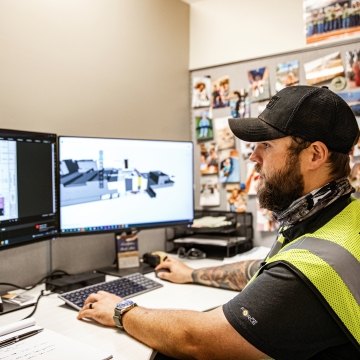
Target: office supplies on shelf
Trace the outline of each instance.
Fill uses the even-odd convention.
[[[207,257],[212,258],[227,257],[231,257],[243,252],[250,250],[253,246],[253,221],[251,213],[238,213],[225,211],[207,210],[195,210],[195,218],[192,226],[176,226],[173,228],[174,232],[174,238],[172,239],[175,251],[182,247],[188,250],[194,247],[206,253]]]
[[[162,287],[163,285],[153,280],[146,277],[142,274],[138,273],[134,273],[114,280],[93,285],[69,292],[61,294],[59,294],[59,298],[65,301],[69,305],[78,310],[82,308],[85,300],[91,293],[95,293],[101,290],[110,292],[124,298],[128,298]]]
[[[0,359],[13,360],[27,359],[38,360],[44,359],[49,360],[84,358],[88,360],[108,360],[113,356],[102,350],[82,343],[60,334],[36,325],[34,318],[29,318],[0,327]]]

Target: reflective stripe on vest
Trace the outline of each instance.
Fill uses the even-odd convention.
[[[347,207],[322,227],[313,233],[305,235],[284,246],[277,254],[268,259],[265,268],[271,263],[278,262],[287,262],[297,269],[313,284],[333,310],[355,340],[360,345],[360,201],[352,201]]]

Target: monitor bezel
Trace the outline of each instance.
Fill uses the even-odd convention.
[[[105,234],[115,233],[115,234],[127,232],[128,233],[138,232],[142,230],[147,230],[184,225],[191,225],[193,222],[195,214],[195,185],[194,162],[194,144],[191,140],[157,139],[134,138],[103,136],[94,136],[72,135],[57,135],[57,152],[58,156],[57,161],[58,197],[59,230],[58,235],[60,237],[68,237],[81,236]],[[104,229],[91,231],[73,232],[64,232],[61,225],[60,176],[60,140],[64,138],[99,139],[114,140],[139,141],[173,143],[185,143],[191,145],[192,151],[192,156],[191,158],[192,162],[191,166],[192,178],[192,219],[184,219],[177,221],[170,221],[155,223],[136,224],[133,226],[124,227],[117,229]]]

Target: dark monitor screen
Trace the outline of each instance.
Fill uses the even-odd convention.
[[[58,220],[56,195],[56,138],[55,134],[0,129],[0,249],[5,249],[14,246],[23,245],[55,236],[58,232]]]
[[[127,229],[135,228],[140,229],[179,224],[192,223],[194,215],[193,142],[181,141],[144,140],[107,138],[72,137],[59,136],[58,141],[59,158],[60,204],[60,230],[62,235],[87,234],[102,232],[117,232]]]

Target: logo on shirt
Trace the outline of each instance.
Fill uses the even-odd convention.
[[[247,309],[243,307],[241,307],[242,313],[243,316],[247,318],[249,322],[253,325],[255,325],[259,322],[253,317],[252,317]]]

